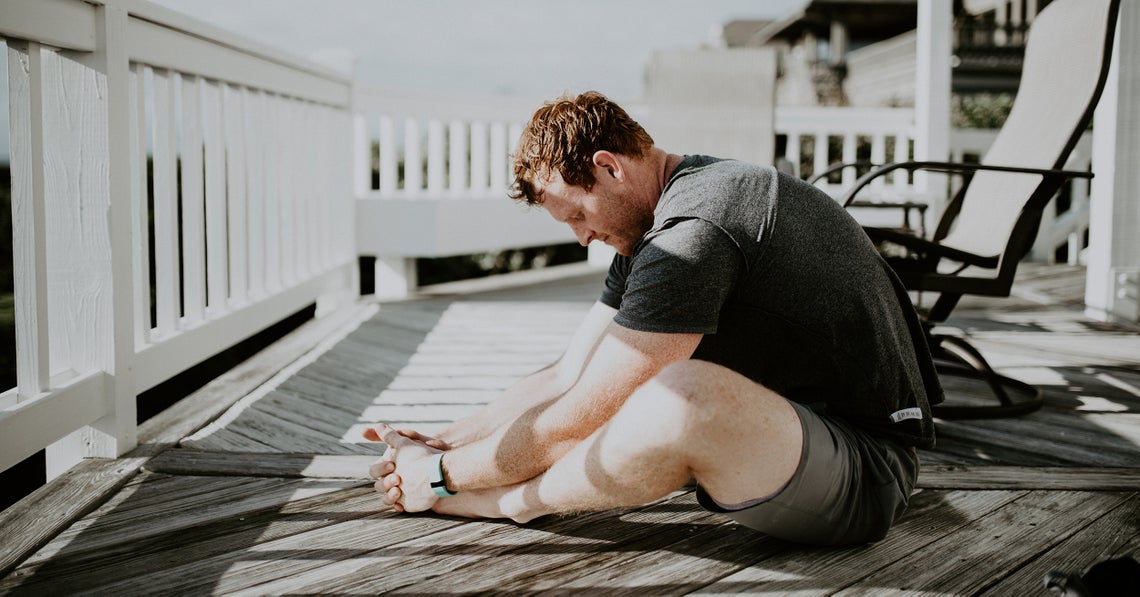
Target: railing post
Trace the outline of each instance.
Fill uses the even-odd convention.
[[[1140,203],[1136,199],[1136,192],[1140,187],[1140,172],[1134,166],[1140,159],[1140,65],[1133,59],[1140,51],[1140,5],[1134,2],[1122,2],[1120,8],[1109,73],[1101,98],[1095,110],[1092,149],[1092,168],[1096,175],[1091,182],[1090,211],[1090,239],[1085,299],[1087,315],[1110,320],[1117,319],[1132,323],[1140,322],[1140,236],[1135,232],[1140,219]]]
[[[915,106],[916,136],[915,160],[945,161],[948,155],[950,123],[951,37],[952,21],[952,2],[948,0],[919,0],[916,39],[916,89]],[[920,171],[915,173],[915,186],[918,192],[928,197],[932,208],[927,210],[927,225],[931,226],[942,214],[947,176]]]
[[[407,297],[418,284],[415,258],[400,256],[388,256],[382,255],[375,259],[375,294],[378,299],[387,300]]]
[[[104,295],[93,308],[80,308],[76,305],[62,305],[74,309],[73,325],[82,327],[77,331],[70,328],[63,332],[79,336],[84,342],[75,358],[102,369],[108,374],[104,390],[108,395],[108,414],[90,426],[77,431],[47,448],[47,472],[49,478],[54,478],[84,457],[115,457],[136,446],[137,438],[133,364],[135,348],[133,303],[131,174],[130,75],[126,44],[127,12],[114,5],[101,5],[96,8],[96,50],[92,57],[96,84],[105,84],[101,101],[86,93],[75,95],[80,102],[93,102],[100,112],[105,111],[105,137],[95,136],[88,149],[106,155],[106,189],[93,190],[90,197],[80,197],[87,221],[75,223],[88,231],[103,230],[86,249],[101,245],[109,254],[81,264],[107,263],[110,271],[84,272],[96,278],[92,283],[106,286]],[[95,319],[101,313],[110,314],[110,330],[102,329],[105,322]],[[90,300],[83,288],[72,300]],[[105,212],[99,209],[102,200],[108,201]],[[84,163],[82,167],[98,169],[92,164]],[[53,241],[63,241],[53,236]]]

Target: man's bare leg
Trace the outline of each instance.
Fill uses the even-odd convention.
[[[474,517],[507,517],[522,522],[547,514],[599,510],[640,505],[665,496],[695,477],[709,494],[722,503],[734,504],[774,494],[791,478],[799,462],[803,438],[799,419],[791,405],[783,398],[727,368],[701,361],[686,361],[672,365],[633,394],[613,419],[569,452],[542,475],[513,487],[467,492],[438,501],[435,512]]]

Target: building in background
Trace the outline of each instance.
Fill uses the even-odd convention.
[[[779,106],[848,106],[857,107],[910,106],[914,105],[916,0],[812,0],[787,18],[778,21],[742,20],[724,24],[719,41],[726,47],[775,47],[779,58],[776,101]],[[952,90],[958,97],[989,96],[1012,96],[1017,90],[1027,28],[1036,14],[1048,4],[1050,0],[956,0],[954,9],[955,23]]]

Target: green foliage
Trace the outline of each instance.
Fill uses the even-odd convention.
[[[955,128],[969,128],[992,129],[1001,128],[1009,114],[1015,97],[1011,94],[980,93],[969,95],[954,95],[951,99],[951,125]]]

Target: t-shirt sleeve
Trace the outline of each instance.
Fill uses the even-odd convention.
[[[617,293],[609,287],[624,277],[624,288],[618,304],[606,303],[619,310],[614,321],[624,327],[641,331],[669,333],[716,333],[721,307],[733,292],[745,266],[743,254],[725,231],[706,221],[698,219],[675,220],[662,229],[652,232],[633,257],[614,260],[603,297]]]
[[[620,308],[631,263],[631,258],[616,253],[610,266],[599,301],[604,304],[616,310]]]

